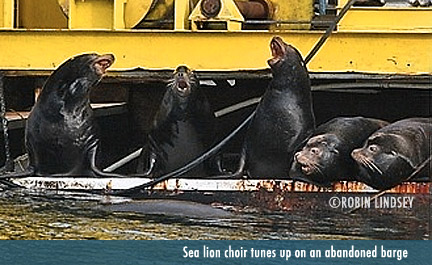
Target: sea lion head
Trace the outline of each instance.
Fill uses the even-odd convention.
[[[360,175],[358,176],[359,180],[374,188],[381,189],[386,189],[394,186],[400,183],[409,177],[410,173],[413,172],[415,167],[407,156],[403,154],[403,150],[407,148],[405,139],[399,135],[386,133],[382,133],[378,132],[369,137],[364,146],[352,151],[351,155],[360,167]]]
[[[194,72],[187,67],[188,66],[183,66],[178,66],[174,72],[173,78],[168,85],[169,88],[173,91],[175,95],[177,95],[181,98],[186,98],[188,97],[196,90],[199,83]]]
[[[309,139],[303,149],[294,155],[294,162],[292,168],[292,172],[296,171],[300,173],[300,178],[297,174],[292,174],[292,178],[297,178],[315,184],[326,186],[330,185],[333,177],[329,172],[337,163],[340,154],[337,148],[340,143],[340,141],[335,134],[320,134]]]
[[[296,68],[302,68],[302,71],[305,67],[304,62],[301,55],[297,49],[290,45],[284,42],[280,37],[277,36],[272,39],[270,43],[270,47],[273,58],[269,59],[268,63],[273,73],[276,74],[280,72],[291,72],[296,71]]]
[[[83,95],[88,94],[90,88],[97,84],[102,78],[106,71],[114,62],[114,56],[111,54],[100,55],[94,53],[90,54],[84,54],[76,56],[68,60],[59,66],[50,77],[44,87],[44,90],[50,91],[51,90],[55,90],[59,92],[68,92],[68,95]]]

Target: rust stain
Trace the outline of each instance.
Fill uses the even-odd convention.
[[[241,191],[245,191],[246,189],[246,185],[245,180],[241,180],[237,182],[236,182],[235,186],[237,190]]]
[[[152,188],[155,190],[168,190],[168,180],[164,180],[166,181],[163,181],[157,184]]]
[[[271,180],[265,180],[267,181],[262,181],[258,182],[260,183],[260,188],[267,189],[265,190],[271,191],[275,190],[276,186],[277,185],[275,181]]]

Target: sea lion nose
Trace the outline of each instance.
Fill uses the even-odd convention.
[[[354,149],[351,153],[351,157],[354,159],[356,159],[358,157],[360,150],[361,149]]]
[[[111,64],[114,63],[115,59],[115,56],[112,54],[103,54],[105,55],[101,55],[100,58],[103,59],[110,61]]]

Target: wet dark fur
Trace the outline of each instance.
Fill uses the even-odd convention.
[[[329,186],[333,182],[341,180],[354,180],[358,173],[358,166],[350,155],[352,151],[362,145],[373,132],[389,124],[385,121],[374,119],[359,117],[338,117],[318,126],[312,137],[308,141],[301,151],[297,152],[294,156],[294,161],[291,168],[290,175],[293,178],[324,186]]]
[[[389,125],[377,131],[369,137],[362,148],[357,149],[352,152],[352,157],[358,162],[361,167],[361,171],[359,176],[359,180],[364,182],[370,186],[377,189],[387,189],[397,185],[407,180],[417,167],[429,158],[431,153],[431,148],[432,118],[412,118],[402,120]],[[431,163],[428,163],[421,172],[411,180],[430,180]]]
[[[96,66],[96,62],[100,62],[103,57],[95,54],[85,54],[70,59],[61,65],[48,79],[44,85],[39,98],[32,110],[28,119],[25,137],[30,163],[30,169],[36,175],[48,176],[57,175],[81,175],[90,176],[94,175],[91,162],[93,153],[97,147],[98,141],[93,114],[90,104],[89,97],[90,88],[96,85],[101,79],[103,74]],[[105,55],[112,63],[115,58],[111,55]]]
[[[215,117],[213,112],[206,97],[199,88],[199,81],[193,72],[184,66],[180,66],[176,70],[170,84],[168,86],[158,111],[153,121],[153,127],[148,137],[148,144],[141,156],[141,161],[144,161],[144,166],[140,166],[143,171],[150,169],[148,173],[157,176],[173,171],[185,165],[209,149],[212,143],[214,133]],[[181,76],[187,77],[184,82],[188,82],[190,87],[187,95],[180,95],[178,88]],[[201,176],[206,173],[202,164],[193,170],[185,174],[187,176]],[[156,162],[151,169],[151,158]]]
[[[270,178],[284,178],[288,177],[289,166],[294,152],[305,139],[314,131],[315,121],[312,109],[311,90],[309,76],[300,53],[293,47],[283,42],[281,38],[275,36],[270,45],[274,57],[268,61],[273,75],[272,80],[256,110],[256,114],[249,127],[245,138],[241,166],[245,166],[249,177]]]

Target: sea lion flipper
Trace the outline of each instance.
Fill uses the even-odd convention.
[[[12,172],[14,168],[14,166],[13,161],[9,159],[9,160],[6,161],[4,166],[1,168],[0,169],[0,174],[3,174],[8,172]]]
[[[147,168],[141,175],[141,176],[146,177],[152,174],[155,168],[156,162],[156,154],[152,152],[151,153],[148,159],[148,163],[146,168]]]
[[[4,173],[6,174],[1,173],[0,178],[0,180],[8,179],[13,178],[21,178],[30,177],[35,175],[35,172],[33,168],[29,167],[29,168],[22,172],[12,172]]]
[[[210,178],[219,179],[233,179],[242,178],[246,163],[246,149],[247,148],[243,147],[241,152],[237,170],[234,172],[229,173],[215,176],[211,176]]]
[[[244,146],[242,149],[241,156],[239,162],[239,166],[237,170],[234,174],[234,176],[239,176],[243,173],[246,163],[246,149]]]

